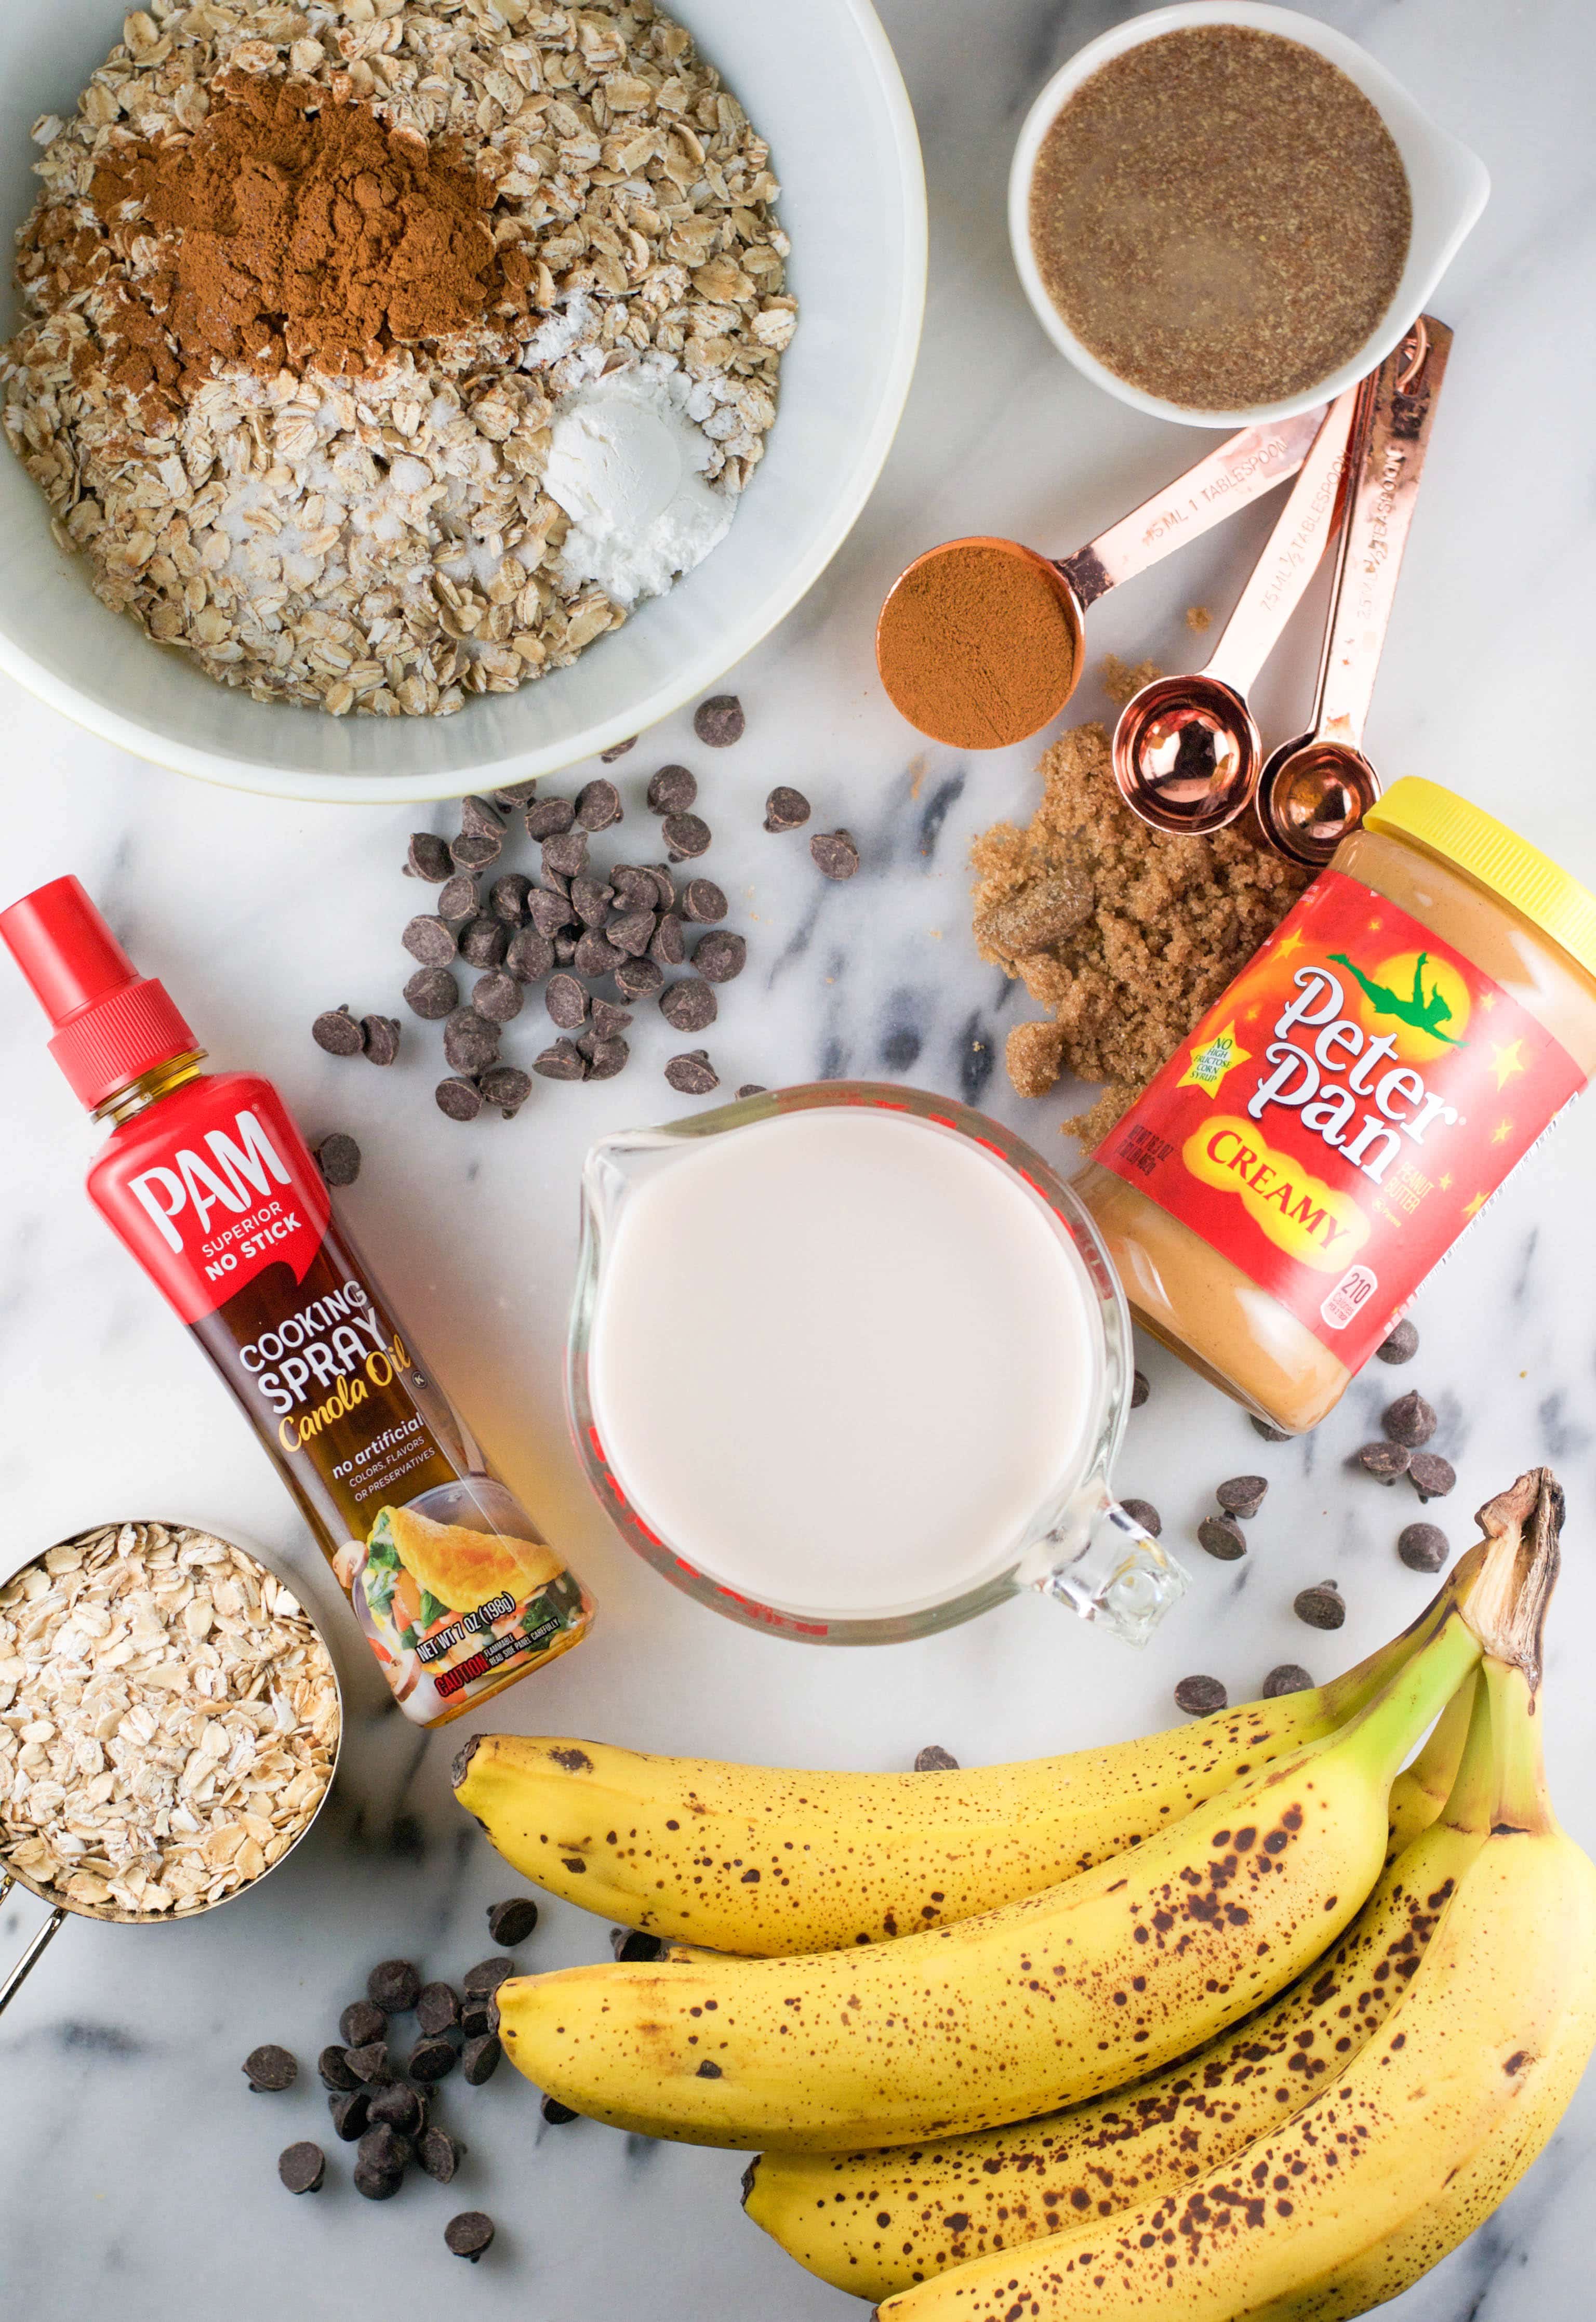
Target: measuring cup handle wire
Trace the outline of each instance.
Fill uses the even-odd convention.
[[[64,1907],[57,1906],[41,1927],[38,1929],[22,1953],[0,1983],[0,2013],[4,2012],[68,1915]],[[0,1903],[4,1902],[16,1882],[9,1874],[0,1877]]]

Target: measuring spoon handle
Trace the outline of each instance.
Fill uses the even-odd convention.
[[[1068,557],[1058,561],[1083,611],[1113,587],[1151,567],[1176,548],[1299,472],[1326,411],[1321,405],[1290,418],[1241,431],[1159,492]]]
[[[1278,520],[1207,665],[1207,673],[1245,695],[1279,640],[1321,559],[1336,513],[1351,426],[1360,388],[1354,386],[1340,393],[1325,416]]]
[[[1432,427],[1432,422],[1454,336],[1448,326],[1426,315],[1381,367],[1375,378],[1327,629],[1318,684],[1315,732],[1320,737],[1360,748]]]

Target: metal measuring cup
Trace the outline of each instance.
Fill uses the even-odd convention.
[[[1119,715],[1112,742],[1113,771],[1122,797],[1141,818],[1158,829],[1204,836],[1233,821],[1245,810],[1256,787],[1263,758],[1262,741],[1245,695],[1276,645],[1321,559],[1339,508],[1349,434],[1361,386],[1344,390],[1325,414],[1284,507],[1208,663],[1197,672],[1155,679],[1134,695]]]
[[[192,1525],[186,1520],[123,1517],[107,1522],[160,1522],[169,1530],[203,1530],[242,1553],[289,1589],[328,1656],[338,1711],[338,1724],[326,1787],[306,1823],[280,1857],[255,1878],[228,1894],[181,1913],[136,1913],[114,1904],[93,1904],[69,1899],[11,1864],[0,1851],[0,1905],[14,1887],[21,1887],[51,1907],[50,1914],[0,1981],[0,2013],[4,2012],[68,1915],[146,1927],[189,1924],[255,1892],[288,1860],[321,1817],[336,1781],[346,1729],[345,1706],[338,1670],[320,1620],[304,1600],[296,1583],[284,1578],[255,1546],[208,1526]],[[5,1577],[7,1583],[42,1560],[52,1549],[107,1527],[104,1523],[86,1525],[48,1545]]]
[[[1340,539],[1309,730],[1272,751],[1262,771],[1254,806],[1263,836],[1279,853],[1309,868],[1321,868],[1380,795],[1381,779],[1362,749],[1362,741],[1453,334],[1446,325],[1423,315],[1371,379],[1361,438],[1354,424],[1347,511]]]
[[[1044,715],[1017,727],[1002,723],[1001,707],[979,682],[980,637],[957,638],[916,626],[916,641],[952,663],[969,661],[971,679],[962,689],[962,722],[944,732],[919,726],[931,738],[962,748],[1001,748],[1026,739],[1061,712],[1077,687],[1084,666],[1084,614],[1104,594],[1298,472],[1325,412],[1322,406],[1287,419],[1243,430],[1072,555],[1057,561],[1011,539],[971,535],[941,544],[913,561],[897,578],[883,604],[875,632],[877,663],[888,693],[911,724],[917,722],[894,691],[889,667],[895,624],[915,621],[913,580],[940,561],[984,550],[1012,558],[1044,576],[1056,600],[1061,620],[1050,704]]]

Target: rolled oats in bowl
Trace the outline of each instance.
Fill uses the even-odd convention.
[[[285,1855],[313,1821],[332,1779],[341,1733],[340,1691],[320,1632],[288,1589],[250,1554],[206,1531],[157,1522],[122,1522],[61,1541],[0,1587],[0,1870],[12,1869],[34,1891],[92,1915],[150,1920],[202,1910],[251,1883]]]
[[[774,419],[780,361],[796,325],[767,147],[680,26],[645,0],[597,0],[579,9],[511,0],[150,0],[83,92],[75,116],[36,123],[44,189],[20,239],[23,325],[0,353],[6,435],[51,505],[59,544],[87,557],[96,594],[225,684],[342,714],[439,715],[565,665],[722,537]]]

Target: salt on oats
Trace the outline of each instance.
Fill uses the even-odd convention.
[[[44,193],[23,242],[23,326],[0,354],[6,436],[50,502],[59,542],[87,556],[96,595],[226,684],[342,714],[440,715],[566,665],[628,611],[563,553],[570,520],[543,484],[556,405],[585,382],[635,366],[651,379],[679,373],[675,399],[706,442],[703,480],[734,509],[774,421],[780,359],[797,324],[768,149],[679,25],[644,0],[596,0],[579,10],[515,0],[156,0],[125,18],[123,41],[88,82],[73,119],[35,123]],[[459,139],[474,162],[497,244],[530,268],[532,315],[497,315],[355,379],[221,368],[174,412],[144,408],[109,379],[120,279],[153,269],[158,236],[137,238],[126,261],[108,244],[88,195],[96,167],[132,141],[188,138],[205,121],[220,75],[291,74],[369,104],[397,133]],[[111,261],[91,285],[69,279],[62,254],[87,233]]]
[[[207,1532],[154,1522],[122,1522],[59,1543],[0,1589],[0,1864],[84,1912],[119,1918],[187,1915],[225,1898],[276,1864],[309,1825],[331,1781],[342,1728],[337,1679],[323,1640],[289,1590],[248,1554]]]

